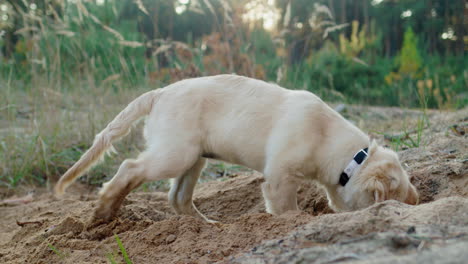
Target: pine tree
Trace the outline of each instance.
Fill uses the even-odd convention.
[[[411,27],[408,27],[404,35],[403,45],[399,59],[399,73],[405,75],[413,75],[417,73],[421,66],[421,57],[418,50],[417,45],[418,40]]]

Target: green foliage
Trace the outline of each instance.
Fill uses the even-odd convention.
[[[122,79],[131,83],[136,83],[142,76],[144,70],[153,67],[146,62],[144,54],[145,50],[143,46],[136,46],[124,45],[129,42],[137,43],[143,40],[143,36],[137,31],[137,21],[121,19],[119,15],[126,4],[120,1],[110,1],[107,5],[98,6],[93,3],[85,2],[81,5],[66,3],[63,6],[61,17],[53,19],[47,16],[39,16],[32,19],[25,18],[24,26],[26,29],[36,27],[37,19],[42,27],[31,31],[27,30],[21,31],[20,38],[16,44],[13,60],[10,64],[0,64],[0,71],[4,76],[12,71],[16,79],[30,80],[36,76],[45,76],[50,80],[61,82],[69,82],[75,78],[89,78],[100,81],[116,74]]]
[[[284,82],[285,86],[306,89],[319,94],[326,99],[336,99],[343,100],[343,98],[351,102],[357,101],[368,103],[377,103],[372,101],[380,97],[382,91],[373,88],[379,85],[383,81],[383,77],[378,68],[369,66],[358,59],[341,55],[333,43],[327,42],[324,47],[310,56],[306,62],[299,65],[294,65],[289,68]]]
[[[321,49],[315,52],[303,63],[289,66],[286,71],[285,77],[281,83],[286,87],[309,90],[321,96],[326,100],[343,101],[379,105],[394,105],[410,107],[418,107],[422,98],[427,102],[426,106],[430,108],[459,108],[467,105],[467,97],[463,95],[468,83],[467,61],[453,56],[441,57],[429,56],[425,57],[426,63],[421,63],[418,76],[423,79],[424,87],[420,88],[420,84],[416,76],[403,75],[398,72],[391,72],[394,68],[394,58],[377,58],[372,65],[354,57],[343,56],[332,42],[326,42]],[[430,88],[425,83],[431,83]]]
[[[256,27],[251,33],[250,41],[255,55],[255,62],[263,66],[266,71],[266,78],[273,81],[276,77],[277,72],[283,62],[281,58],[276,54],[276,48],[272,38],[271,34],[262,28]]]
[[[399,66],[399,73],[405,75],[409,75],[413,76],[418,73],[421,67],[421,57],[419,53],[417,36],[416,36],[411,28],[412,27],[408,27],[404,34],[403,44],[400,56],[397,59]]]
[[[76,80],[86,80],[91,88],[102,85],[117,89],[127,86],[133,87],[147,83],[164,84],[189,77],[230,72],[263,78],[272,81],[280,80],[284,86],[294,89],[309,89],[329,98],[362,103],[411,106],[416,106],[420,97],[425,97],[430,108],[463,107],[467,102],[467,96],[463,93],[467,86],[466,60],[459,56],[430,54],[427,49],[432,50],[440,40],[442,13],[456,14],[455,5],[433,5],[433,9],[428,11],[425,1],[406,1],[396,4],[385,1],[377,5],[347,1],[295,1],[290,6],[291,18],[284,17],[290,0],[277,1],[276,5],[282,10],[280,23],[284,30],[279,34],[273,34],[258,26],[249,31],[243,27],[236,5],[237,1],[195,1],[185,4],[187,11],[179,15],[175,11],[175,6],[181,3],[167,0],[142,1],[143,7],[138,7],[133,0],[109,0],[103,5],[98,5],[93,1],[53,1],[54,15],[47,15],[50,11],[40,5],[35,13],[10,15],[16,18],[13,31],[18,40],[12,44],[0,37],[0,46],[4,51],[13,44],[12,56],[2,58],[0,65],[0,76],[4,79],[18,79],[30,84],[44,76],[53,87],[69,87]],[[348,9],[358,13],[360,5],[368,10],[371,16],[363,20],[361,16],[352,16]],[[424,17],[436,28],[431,28],[431,40],[426,36],[429,30],[419,22]],[[417,81],[433,80],[433,87],[418,88]],[[400,17],[404,10],[411,10],[413,15],[406,18]],[[343,27],[337,23],[352,21],[351,26]],[[172,41],[163,38],[170,38],[181,41],[174,46]],[[178,50],[183,46],[186,53],[184,58]],[[398,39],[403,39],[400,50]],[[24,12],[28,6],[21,4]],[[418,43],[419,38],[425,45]],[[391,57],[398,52],[398,57]]]
[[[359,31],[359,22],[355,20],[352,23],[352,32],[350,38],[348,40],[342,32],[339,36],[340,50],[344,55],[352,58],[357,57],[364,48],[367,42],[366,35],[366,26],[362,27]]]
[[[418,91],[418,95],[426,101],[429,108],[449,109],[456,108],[460,108],[468,106],[468,94],[466,94],[468,86],[468,61],[462,56],[426,56],[424,60],[424,70],[422,79],[424,79],[424,88],[422,88],[423,92]]]

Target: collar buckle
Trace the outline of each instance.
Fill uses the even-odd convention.
[[[365,149],[362,149],[356,153],[351,161],[347,166],[343,172],[341,173],[339,181],[340,185],[345,186],[349,180],[353,175],[355,170],[360,166],[361,166],[368,156],[368,148],[363,148]]]

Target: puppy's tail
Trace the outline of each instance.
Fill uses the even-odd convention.
[[[63,194],[68,186],[72,184],[76,178],[80,177],[84,173],[100,160],[107,151],[112,148],[112,142],[126,135],[130,132],[133,123],[140,118],[149,114],[161,93],[161,90],[155,90],[146,93],[140,96],[133,101],[110,122],[104,130],[97,134],[91,148],[86,151],[81,157],[59,180],[55,187],[55,194],[59,196]]]

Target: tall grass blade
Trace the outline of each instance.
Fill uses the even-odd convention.
[[[114,235],[116,241],[123,256],[124,260],[126,264],[132,264],[132,262],[129,257],[124,246],[122,242],[117,234]]]
[[[65,257],[65,255],[52,245],[53,244],[48,243],[48,247],[57,255],[62,259],[66,258]]]

